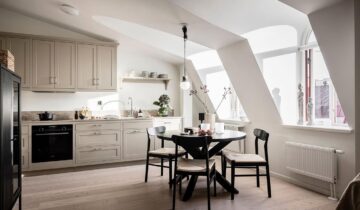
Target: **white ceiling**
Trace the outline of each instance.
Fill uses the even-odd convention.
[[[276,0],[154,0],[59,0],[0,0],[0,6],[57,25],[88,35],[102,39],[118,40],[120,47],[151,54],[174,63],[180,63],[183,51],[182,44],[182,33],[180,23],[185,21],[189,24],[188,29],[189,41],[189,53],[195,53],[209,49],[216,49],[242,39],[241,34],[260,28],[273,25],[291,25],[297,28],[303,27],[308,24],[306,15]],[[59,8],[60,3],[66,3],[77,7],[80,11],[80,16],[70,16],[62,12]]]
[[[302,1],[296,0],[279,0],[282,2],[289,5],[306,14],[309,14],[316,11],[327,7],[340,2],[343,0],[300,0]]]

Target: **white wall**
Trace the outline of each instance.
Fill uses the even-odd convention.
[[[177,115],[180,113],[179,88],[179,73],[177,68],[168,62],[137,53],[127,51],[121,47],[121,42],[117,51],[117,61],[118,77],[125,74],[131,70],[135,70],[141,72],[142,70],[151,71],[155,71],[159,73],[167,73],[171,79],[167,91],[163,83],[123,83],[122,87],[118,89],[118,93],[102,93],[88,92],[66,93],[42,93],[26,91],[22,92],[23,111],[70,111],[81,108],[83,106],[89,106],[90,109],[97,110],[100,108],[97,104],[98,99],[104,102],[111,100],[119,100],[123,103],[117,104],[109,104],[103,109],[108,110],[129,109],[128,101],[128,97],[132,96],[134,103],[134,107],[138,109],[157,109],[157,107],[151,104],[162,94],[165,93],[169,95],[171,99],[171,106],[174,108]],[[88,40],[94,40],[94,39],[78,33],[74,32],[34,19],[0,8],[0,31],[7,32],[52,36]]]

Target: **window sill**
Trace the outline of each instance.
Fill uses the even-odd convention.
[[[333,126],[315,125],[305,125],[287,124],[283,124],[284,127],[289,128],[295,129],[310,130],[328,132],[345,133],[351,133],[353,129],[351,127],[339,126]]]
[[[220,119],[217,121],[222,122],[226,124],[233,125],[235,125],[239,127],[244,127],[250,123],[250,121],[238,120],[230,120]]]

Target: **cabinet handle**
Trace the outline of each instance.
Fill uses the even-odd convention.
[[[54,77],[54,84],[57,84],[57,77]]]
[[[99,86],[100,84],[99,80],[100,81],[101,80],[97,78],[96,81],[96,86]]]
[[[49,77],[50,82],[48,83],[53,84],[54,84],[54,81],[52,76]]]
[[[164,122],[164,124],[171,124],[171,122]]]
[[[97,85],[96,80],[97,79],[93,78],[93,85],[96,86]]]
[[[136,133],[141,133],[143,131],[139,130],[134,130],[127,133],[131,134]]]
[[[102,133],[98,132],[94,132],[94,135],[100,135]]]

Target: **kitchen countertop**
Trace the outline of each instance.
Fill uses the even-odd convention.
[[[183,118],[179,116],[171,116],[169,117],[148,117],[138,118],[126,117],[122,117],[118,119],[90,119],[82,120],[78,119],[78,120],[73,119],[65,120],[50,120],[46,121],[34,120],[23,120],[22,123],[23,125],[32,124],[63,124],[82,123],[102,122],[127,121],[132,121],[136,120],[137,121],[141,120],[141,121],[157,119],[166,119],[179,118]]]

